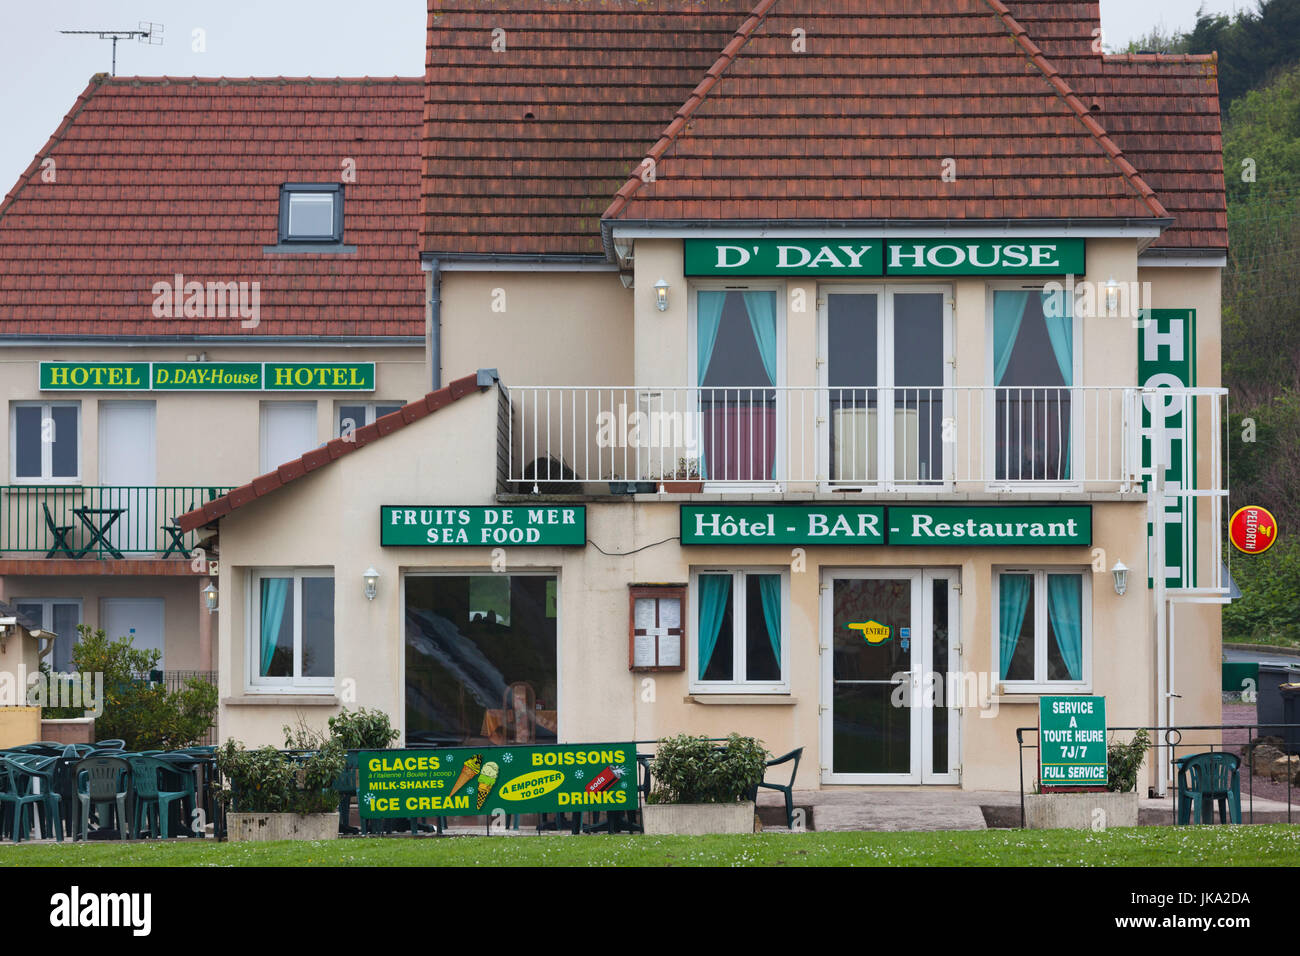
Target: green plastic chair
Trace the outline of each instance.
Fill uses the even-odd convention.
[[[1182,756],[1175,761],[1178,771],[1177,821],[1179,825],[1206,823],[1213,823],[1213,804],[1217,802],[1221,823],[1241,824],[1239,756],[1221,751]],[[1201,819],[1203,812],[1206,820]]]
[[[85,841],[88,837],[88,828],[92,805],[99,807],[101,827],[105,826],[108,808],[115,805],[120,838],[125,839],[128,834],[128,818],[126,806],[130,791],[131,768],[127,761],[119,757],[107,756],[91,756],[83,759],[75,766],[74,771],[78,780],[79,828],[80,840]],[[85,790],[80,789],[84,781]]]
[[[0,762],[0,771],[3,775],[0,785],[3,789],[5,804],[13,808],[12,838],[19,843],[28,833],[25,810],[32,808],[34,826],[36,807],[42,811],[42,833],[52,829],[58,843],[63,841],[63,832],[60,795],[54,788],[55,758],[30,754],[4,757]],[[40,793],[36,792],[35,780],[41,780]]]
[[[161,789],[160,782],[163,774],[173,772],[175,768],[151,756],[138,756],[129,759],[135,796],[135,811],[132,829],[137,839],[143,830],[142,816],[148,824],[149,831],[152,837],[165,839],[169,838],[169,820],[172,803],[194,795],[192,789],[169,791]]]

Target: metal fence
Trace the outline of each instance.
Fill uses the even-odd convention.
[[[1108,734],[1118,732],[1134,733],[1145,729],[1153,739],[1146,749],[1152,752],[1151,760],[1167,760],[1172,768],[1182,748],[1183,757],[1194,753],[1215,752],[1230,752],[1238,747],[1242,749],[1240,773],[1245,776],[1247,785],[1243,800],[1242,813],[1249,823],[1254,823],[1254,771],[1251,764],[1256,739],[1279,736],[1277,732],[1300,729],[1300,724],[1255,722],[1248,724],[1194,725],[1179,727],[1108,727]],[[1025,827],[1025,751],[1033,751],[1035,772],[1038,764],[1038,727],[1021,727],[1016,730],[1019,754],[1021,827]],[[1286,810],[1288,824],[1293,820],[1292,796],[1295,773],[1291,772],[1286,777]],[[1245,730],[1247,738],[1245,746],[1235,743],[1223,743],[1221,733],[1226,730]],[[1171,770],[1171,824],[1177,825],[1177,773]],[[1184,737],[1198,732],[1208,738],[1216,734],[1218,738],[1198,742]],[[1034,734],[1034,742],[1028,742],[1024,737],[1028,733]],[[1269,733],[1259,734],[1260,728],[1267,728]]]
[[[227,487],[164,486],[0,485],[0,553],[38,553],[50,558],[119,558],[129,555],[184,557],[197,545],[198,532],[181,533],[175,522],[178,516],[195,509],[231,490]]]
[[[155,683],[162,683],[170,694],[184,689],[187,681],[193,678],[197,678],[215,687],[218,683],[217,671],[187,670],[166,670],[151,672],[150,679]],[[201,739],[194,741],[196,745],[218,744],[215,718],[213,723]]]

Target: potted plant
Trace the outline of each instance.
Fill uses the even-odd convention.
[[[231,738],[217,753],[217,773],[227,785],[218,795],[226,811],[227,837],[230,841],[264,841],[290,839],[322,840],[336,838],[338,833],[338,797],[334,784],[345,767],[346,752],[338,740],[303,731],[291,735],[286,727],[286,747],[297,752],[291,757],[269,746],[250,750]]]
[[[1094,829],[1137,826],[1139,805],[1137,789],[1137,777],[1150,744],[1150,737],[1147,729],[1138,729],[1129,743],[1110,742],[1107,750],[1108,778],[1107,791],[1029,793],[1025,797],[1025,824],[1028,829],[1053,829],[1057,828]]]
[[[380,710],[368,710],[364,707],[351,712],[345,706],[339,714],[328,719],[328,726],[331,737],[337,740],[346,751],[387,749],[399,736],[399,732],[393,728],[388,714]]]
[[[653,835],[671,834],[752,833],[755,829],[754,793],[764,774],[769,754],[758,740],[733,733],[722,746],[706,737],[696,737],[684,734],[660,740],[651,768],[652,789],[642,810],[644,833]]]
[[[683,457],[678,459],[676,469],[664,473],[657,480],[663,493],[678,494],[700,493],[703,489],[703,483],[700,472],[699,459]]]

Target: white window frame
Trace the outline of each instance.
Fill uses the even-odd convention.
[[[53,605],[74,605],[77,609],[78,625],[85,623],[83,598],[74,597],[15,597],[6,599],[7,603],[15,607],[20,604],[31,605],[40,605],[42,609],[41,629],[53,632]],[[79,641],[79,633],[71,635],[74,648]],[[66,635],[58,634],[61,639]]]
[[[246,601],[246,691],[253,693],[313,693],[332,692],[336,684],[339,640],[338,619],[338,583],[334,567],[314,568],[258,568],[249,571]],[[293,582],[294,634],[294,674],[290,677],[263,677],[257,672],[260,649],[260,585],[263,578],[291,578]],[[325,677],[309,677],[301,675],[303,642],[302,581],[306,578],[327,578],[335,581],[335,598],[333,612],[335,626],[334,633],[335,659],[333,663],[334,676]]]
[[[905,490],[942,491],[952,489],[953,447],[950,442],[941,442],[942,472],[941,481],[936,482],[933,475],[927,482],[897,480],[894,456],[894,416],[880,414],[887,399],[892,409],[894,388],[906,389],[920,386],[897,386],[895,380],[894,296],[900,294],[941,294],[943,305],[942,382],[935,386],[942,389],[941,421],[953,416],[954,320],[954,293],[952,284],[934,283],[907,284],[873,282],[865,283],[821,284],[818,288],[818,417],[830,423],[829,348],[829,296],[837,294],[875,294],[877,298],[877,363],[875,388],[877,400],[877,458],[879,474],[876,482],[831,481],[831,428],[820,429],[817,451],[821,491],[828,492],[857,487],[885,490]]]
[[[996,394],[994,346],[994,296],[997,291],[1026,291],[1042,293],[1047,282],[1030,282],[1007,280],[995,280],[986,282],[985,324],[985,368],[984,379],[988,384],[983,408],[984,433],[982,437],[985,480],[988,491],[1083,490],[1081,455],[1086,452],[1087,440],[1075,441],[1071,449],[1070,471],[1075,477],[1067,482],[1042,482],[996,479]],[[1070,305],[1073,332],[1071,402],[1071,432],[1073,436],[1085,437],[1083,411],[1085,400],[1078,389],[1082,386],[1083,356],[1083,326],[1071,300]]]
[[[259,415],[259,466],[261,473],[267,474],[287,462],[270,460],[269,433],[267,418],[270,409],[292,405],[304,408],[310,405],[316,418],[316,433],[313,439],[315,443],[306,450],[313,450],[321,445],[319,438],[319,403],[315,400],[279,401],[265,401],[260,402]]]
[[[1006,566],[993,569],[991,651],[992,667],[1000,693],[1017,694],[1091,693],[1092,685],[1093,636],[1092,625],[1092,572],[1090,567],[1066,566]],[[1081,681],[1052,681],[1047,679],[1047,575],[1078,574],[1081,578],[1081,636],[1082,644]],[[1032,609],[1034,628],[1034,680],[1001,680],[1000,639],[1000,581],[1003,574],[1033,575],[1034,579],[1033,608],[1026,611],[1027,616]]]
[[[744,566],[706,567],[691,568],[689,593],[688,650],[689,686],[691,693],[790,694],[790,582],[789,569],[785,567]],[[744,593],[745,578],[749,575],[778,575],[781,580],[781,614],[780,657],[781,677],[779,681],[702,681],[699,676],[699,575],[732,575],[733,675],[746,672],[746,608],[743,602],[736,602],[737,595]]]
[[[10,403],[9,430],[10,434],[9,451],[11,481],[16,484],[72,485],[81,483],[83,462],[81,442],[83,427],[80,401],[15,401]],[[76,476],[51,477],[52,463],[52,442],[41,442],[41,477],[17,477],[17,417],[16,410],[21,407],[40,407],[42,423],[52,418],[51,409],[57,407],[70,407],[76,410],[76,425],[77,433],[74,441],[76,452]]]
[[[406,405],[406,401],[396,400],[387,401],[383,400],[355,401],[340,400],[335,402],[333,419],[334,429],[334,438],[342,437],[342,431],[340,419],[341,409],[346,406],[358,406],[364,408],[363,421],[356,423],[355,427],[360,428],[374,423],[377,417],[376,412],[377,406],[385,406],[392,405],[400,407]]]
[[[720,280],[694,280],[688,282],[688,367],[690,387],[697,396],[702,385],[699,380],[698,355],[698,293],[702,291],[745,292],[773,292],[776,301],[777,363],[775,379],[772,387],[776,394],[776,444],[773,469],[775,476],[771,485],[778,491],[782,485],[781,476],[789,470],[789,462],[786,438],[788,393],[786,389],[787,375],[787,308],[788,289],[786,283],[769,281],[743,282]],[[763,482],[745,482],[705,481],[705,492],[750,491],[762,486]],[[698,421],[694,430],[698,443],[696,458],[703,456],[703,421]],[[692,413],[698,414],[698,406]]]

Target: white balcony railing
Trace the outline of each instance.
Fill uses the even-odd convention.
[[[702,482],[708,491],[860,488],[881,491],[1133,491],[1143,479],[1142,437],[1154,411],[1158,421],[1173,420],[1210,441],[1213,460],[1218,461],[1218,427],[1223,389],[1144,390],[1133,387],[798,387],[756,388],[510,386],[504,478],[521,492],[546,484],[552,491],[577,493],[590,483],[640,484],[670,482]],[[1178,415],[1185,401],[1195,406],[1194,415]]]

